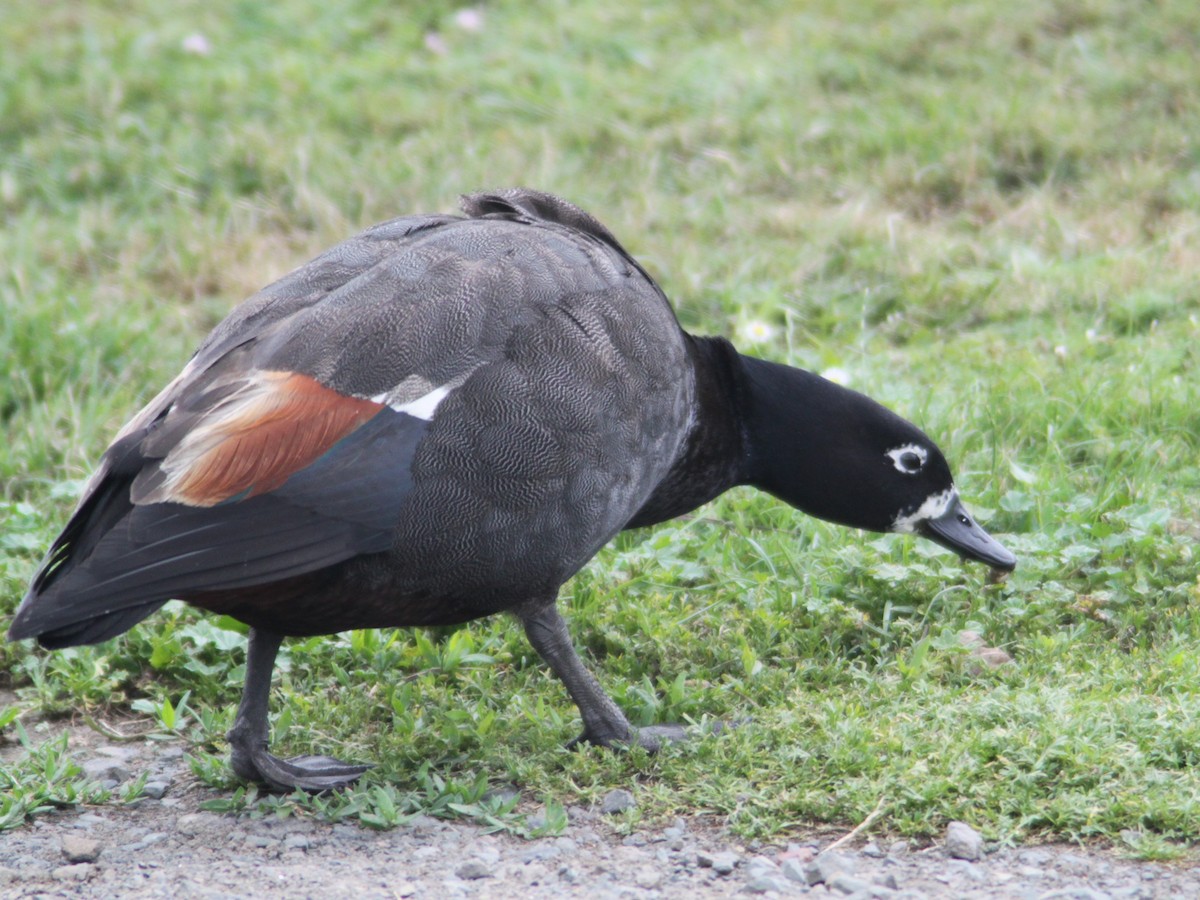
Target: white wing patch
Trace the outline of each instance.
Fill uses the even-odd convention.
[[[462,382],[458,379],[446,385],[434,387],[428,382],[421,379],[424,383],[419,387],[426,388],[417,396],[413,396],[413,388],[418,377],[412,376],[396,388],[369,398],[374,402],[387,405],[392,409],[430,422],[442,401]]]
[[[432,419],[439,405],[452,392],[450,387],[441,386],[409,402],[391,406],[395,411],[402,412],[427,421]]]
[[[956,488],[951,485],[950,489],[932,494],[911,514],[899,514],[892,524],[892,531],[899,533],[913,533],[918,525],[925,521],[937,518],[946,513],[958,497]]]

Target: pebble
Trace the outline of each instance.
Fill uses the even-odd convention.
[[[638,869],[634,879],[636,884],[640,887],[646,889],[651,889],[657,887],[661,882],[663,878],[663,874],[659,869],[647,866]]]
[[[630,791],[622,789],[614,789],[604,796],[601,805],[601,812],[606,815],[612,815],[621,813],[636,807],[636,800]]]
[[[981,868],[968,861],[956,859],[950,861],[948,868],[949,873],[958,876],[962,876],[977,882],[983,882],[987,880],[987,876]]]
[[[115,786],[131,777],[131,773],[120,760],[109,757],[97,757],[84,762],[81,767],[85,776],[90,779],[105,784],[110,782]]]
[[[805,872],[805,862],[792,858],[785,858],[780,865],[780,870],[782,875],[789,880],[803,884],[808,884],[807,878]]]
[[[786,859],[793,859],[802,863],[807,862],[815,858],[817,854],[817,850],[814,846],[806,845],[798,845],[794,843],[789,843],[786,849],[777,855],[780,862]]]
[[[543,861],[555,858],[562,853],[561,849],[550,842],[546,841],[537,844],[522,854],[521,861],[526,864],[537,861]]]
[[[843,872],[833,875],[827,882],[827,887],[836,892],[848,895],[853,895],[859,893],[870,893],[872,884],[862,879]]]
[[[58,881],[80,881],[89,879],[95,873],[95,866],[88,863],[76,863],[55,868],[51,872],[51,878]]]
[[[459,866],[455,871],[455,875],[460,878],[466,880],[475,880],[492,877],[493,871],[488,865],[481,860],[475,859],[471,859]]]
[[[853,860],[843,854],[828,851],[820,854],[814,859],[804,865],[803,872],[805,883],[812,885],[829,882],[836,874],[854,874],[856,867]]]
[[[100,842],[93,839],[74,835],[67,835],[62,838],[62,853],[69,863],[91,863],[96,861],[102,849]]]
[[[763,873],[754,877],[747,883],[745,890],[750,893],[763,893],[774,892],[782,894],[792,892],[792,886],[787,880],[777,875]]]
[[[185,835],[195,835],[214,828],[221,823],[219,817],[211,813],[201,812],[199,813],[191,813],[180,816],[176,821],[176,830]]]
[[[1062,872],[1074,875],[1083,876],[1103,877],[1109,874],[1112,867],[1104,861],[1093,861],[1071,853],[1066,853],[1061,855],[1057,863],[1057,868]]]
[[[300,834],[290,834],[284,839],[283,844],[286,849],[293,850],[302,850],[307,851],[310,847],[312,843],[310,838],[306,835]]]
[[[779,867],[774,861],[767,857],[760,855],[756,855],[747,861],[745,865],[748,871],[752,874],[760,874],[764,872],[772,874],[779,872]]]
[[[945,847],[947,855],[953,858],[971,861],[981,859],[983,847],[983,839],[974,829],[962,822],[955,821],[950,823],[947,829]]]
[[[143,787],[142,794],[148,798],[157,800],[163,798],[170,785],[170,781],[164,781],[157,780],[153,781],[147,781]]]
[[[883,858],[885,855],[883,850],[876,842],[872,841],[863,846],[860,852],[866,857],[878,859],[879,858]]]
[[[712,869],[719,875],[727,875],[733,872],[740,860],[737,854],[730,852],[721,852],[713,855],[712,862]]]
[[[132,844],[126,844],[121,846],[121,850],[127,853],[136,853],[156,844],[161,841],[167,840],[168,836],[166,832],[156,832],[153,834],[148,834],[141,840],[132,842]]]

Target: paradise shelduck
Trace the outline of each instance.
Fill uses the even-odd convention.
[[[282,760],[268,753],[268,697],[275,656],[283,638],[359,628],[455,624],[507,610],[519,617],[533,646],[563,682],[581,712],[584,741],[609,746],[638,742],[651,749],[684,732],[672,724],[635,730],[579,660],[555,605],[557,592],[616,532],[681,516],[736,485],[753,485],[814,516],[868,530],[915,533],[998,569],[1012,569],[1016,559],[972,520],[960,501],[944,454],[921,430],[873,401],[803,370],[742,355],[724,338],[691,337],[680,328],[665,294],[604,226],[578,207],[546,193],[517,189],[464,197],[464,214],[404,217],[368,229],[254,295],[219,324],[176,378],[121,430],[88,483],[78,507],[39,568],[8,632],[11,639],[34,637],[47,649],[99,642],[122,633],[173,597],[250,625],[245,689],[229,739],[235,773],[278,789],[321,790],[350,784],[367,768],[320,756]]]

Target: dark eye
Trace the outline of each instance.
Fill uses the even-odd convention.
[[[899,466],[904,470],[908,472],[917,472],[922,466],[923,461],[917,453],[909,451],[901,454],[897,461]]]

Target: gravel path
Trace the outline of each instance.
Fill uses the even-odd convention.
[[[1200,870],[1184,864],[1137,863],[1102,849],[1059,845],[991,850],[966,826],[953,825],[943,840],[926,846],[869,837],[823,853],[839,834],[816,831],[788,845],[745,846],[707,820],[678,820],[666,827],[621,836],[602,810],[570,809],[570,825],[561,837],[526,841],[503,835],[486,835],[478,826],[421,818],[409,826],[383,832],[294,818],[224,816],[198,810],[214,793],[192,779],[179,745],[153,741],[108,746],[73,731],[72,752],[96,778],[124,779],[149,772],[148,795],[132,808],[107,807],[41,816],[29,827],[0,834],[0,897],[168,898],[285,897],[353,898],[722,897],[737,895],[939,899],[962,897],[1085,900],[1128,898],[1200,898]]]

